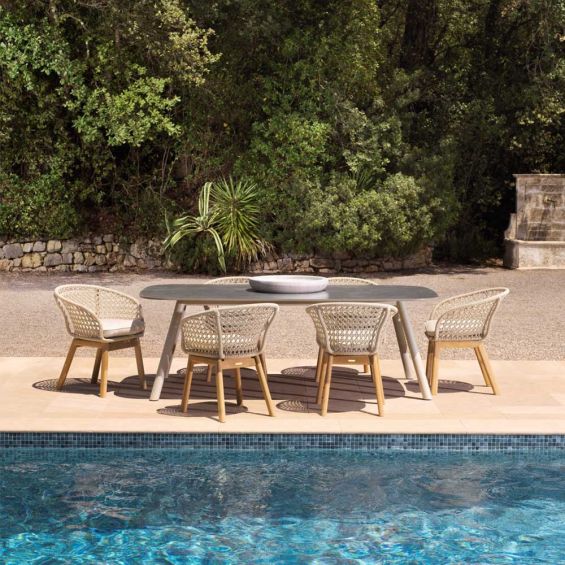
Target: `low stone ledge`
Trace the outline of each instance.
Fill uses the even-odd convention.
[[[154,239],[139,238],[133,241],[118,238],[111,233],[100,236],[96,235],[62,240],[53,239],[45,240],[17,240],[0,237],[0,271],[21,272],[44,272],[48,271],[67,272],[137,271],[162,269],[167,268],[162,242]]]
[[[326,275],[345,273],[366,274],[380,272],[413,269],[426,267],[432,264],[432,247],[426,246],[416,253],[402,259],[387,257],[376,259],[344,258],[343,254],[329,258],[312,255],[303,255],[297,256],[287,255],[277,256],[271,255],[268,260],[258,261],[251,264],[248,272],[255,273],[307,273]]]
[[[530,241],[510,239],[505,239],[505,252],[503,264],[505,267],[513,269],[565,269],[565,241]]]

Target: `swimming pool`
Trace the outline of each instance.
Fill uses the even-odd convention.
[[[565,555],[565,490],[562,482],[565,460],[562,454],[441,454],[304,451],[288,452],[173,449],[5,449],[0,452],[0,562],[8,564],[33,563],[385,563],[559,563]]]

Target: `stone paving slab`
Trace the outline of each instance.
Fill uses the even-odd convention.
[[[149,391],[140,390],[135,373],[134,358],[111,356],[109,393],[103,400],[97,396],[97,386],[89,384],[93,358],[75,358],[64,392],[55,392],[54,386],[64,358],[50,357],[0,357],[0,431],[159,432],[370,433],[535,433],[546,434],[565,433],[565,361],[493,361],[493,367],[502,391],[501,396],[493,396],[484,385],[477,362],[462,360],[445,360],[440,367],[440,393],[431,401],[421,400],[416,383],[403,380],[401,362],[382,361],[386,397],[385,416],[378,418],[373,390],[369,377],[350,367],[335,368],[332,379],[333,385],[328,416],[321,418],[315,398],[313,359],[268,359],[270,389],[276,406],[276,418],[268,417],[255,372],[243,369],[244,405],[237,408],[232,378],[226,375],[227,422],[221,425],[216,419],[215,384],[207,384],[203,369],[195,374],[189,412],[184,416],[180,411],[184,358],[175,359],[171,376],[165,385],[161,401],[148,401]],[[157,366],[158,358],[146,358],[146,368],[151,383]]]

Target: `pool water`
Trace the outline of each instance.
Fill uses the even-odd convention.
[[[250,452],[177,450],[25,450],[0,451],[0,562],[4,564],[39,563],[183,563],[520,563],[565,563],[565,490],[563,482],[565,459],[556,455],[495,454],[481,455],[397,454],[311,451],[293,452]]]

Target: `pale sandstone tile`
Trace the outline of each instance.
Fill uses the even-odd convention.
[[[0,429],[38,431],[225,431],[244,431],[289,432],[296,433],[309,431],[338,433],[344,429],[370,433],[415,433],[422,432],[449,433],[472,430],[478,433],[558,433],[563,423],[561,408],[565,403],[565,362],[492,362],[504,394],[495,398],[482,384],[476,361],[445,361],[446,366],[457,378],[456,386],[474,383],[469,391],[442,391],[432,402],[422,400],[414,383],[396,379],[385,379],[385,418],[376,417],[376,403],[371,381],[348,368],[336,368],[329,415],[322,419],[314,402],[316,387],[311,374],[314,360],[268,360],[277,417],[270,419],[252,371],[244,375],[244,405],[247,411],[233,412],[229,406],[235,396],[231,378],[226,376],[227,420],[225,426],[217,422],[215,385],[204,383],[202,371],[195,375],[194,388],[189,417],[162,414],[157,411],[180,405],[183,377],[177,371],[184,367],[185,359],[175,360],[171,377],[166,381],[164,398],[156,403],[147,401],[149,391],[140,391],[135,380],[135,360],[129,357],[110,357],[110,392],[104,400],[97,397],[97,386],[88,385],[79,392],[71,387],[61,393],[33,388],[34,383],[57,380],[63,358],[0,358]],[[93,361],[91,357],[78,357],[73,363],[71,377],[89,379]],[[400,361],[384,361],[381,365],[386,376],[402,376]],[[285,375],[283,368],[306,366],[308,371],[302,375]],[[150,375],[155,371],[159,359],[145,359],[146,372]]]

